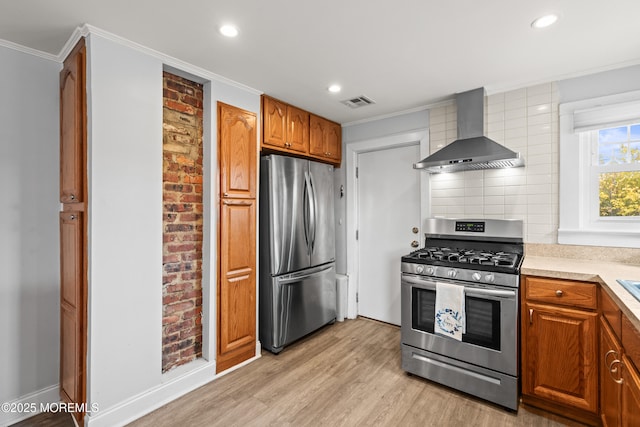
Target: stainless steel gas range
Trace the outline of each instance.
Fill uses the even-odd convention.
[[[401,331],[402,369],[411,373],[476,396],[513,410],[518,408],[518,304],[520,269],[524,255],[523,224],[521,220],[464,220],[433,218],[426,221],[424,247],[401,258]],[[464,326],[462,334],[455,338],[442,334],[440,311],[436,320],[437,289],[442,294],[458,287],[462,288]]]

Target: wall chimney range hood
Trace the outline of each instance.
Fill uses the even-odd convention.
[[[519,167],[524,166],[524,160],[519,154],[484,136],[484,99],[485,91],[483,87],[469,91],[456,94],[458,139],[413,165],[415,169],[421,169],[431,173],[456,172],[460,171]]]

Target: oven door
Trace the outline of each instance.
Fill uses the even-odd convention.
[[[517,357],[518,329],[517,317],[518,309],[518,289],[501,287],[439,279],[437,281],[465,286],[466,333],[462,335],[462,341],[439,335],[434,333],[436,282],[433,278],[403,273],[401,283],[401,339],[403,344],[497,371],[516,376],[518,368]]]

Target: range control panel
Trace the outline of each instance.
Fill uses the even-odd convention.
[[[474,232],[485,233],[485,222],[475,222],[477,221],[470,222],[460,221],[456,221],[455,226],[455,232]]]

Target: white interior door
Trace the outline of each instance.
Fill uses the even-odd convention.
[[[400,325],[400,258],[415,249],[410,245],[415,240],[422,247],[420,208],[420,171],[413,169],[413,163],[419,160],[420,149],[417,143],[412,145],[361,153],[357,156],[358,178],[358,201],[357,205],[358,229],[358,271],[359,275],[358,292],[358,314],[367,317],[393,324]]]

